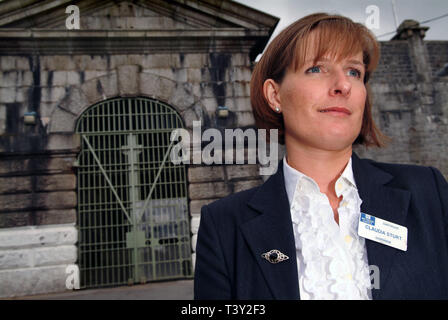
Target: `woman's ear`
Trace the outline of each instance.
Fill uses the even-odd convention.
[[[281,102],[279,90],[280,90],[280,86],[272,79],[268,79],[264,82],[263,87],[263,92],[264,96],[272,110],[277,113],[281,113]]]

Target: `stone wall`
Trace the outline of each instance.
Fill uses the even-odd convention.
[[[379,65],[370,82],[373,95],[373,113],[375,121],[380,128],[391,140],[386,147],[381,149],[375,148],[366,149],[358,146],[354,149],[361,156],[387,162],[416,164],[437,167],[448,179],[448,77],[436,75],[448,61],[448,41],[423,41],[424,33],[424,28],[419,28],[418,25],[411,30],[403,29],[402,33],[394,40],[387,42],[381,42],[381,57]]]
[[[252,65],[251,58],[262,50],[279,19],[229,1],[169,1],[159,0],[135,2],[119,1],[102,2],[86,0],[78,3],[82,16],[80,30],[67,31],[65,21],[65,5],[54,2],[49,8],[32,4],[23,8],[12,2],[0,5],[0,18],[8,22],[0,28],[2,43],[0,50],[0,241],[8,236],[12,239],[7,246],[0,245],[0,297],[65,290],[64,266],[75,262],[77,192],[76,187],[76,158],[80,150],[80,140],[76,133],[76,122],[82,113],[95,103],[118,97],[145,97],[163,102],[173,107],[180,115],[186,128],[191,131],[193,121],[200,121],[203,130],[210,128],[249,128],[255,124],[249,101],[249,86]],[[255,186],[262,182],[256,165],[212,166],[191,165],[188,169],[191,222],[194,249],[201,205],[232,193]],[[226,106],[230,114],[224,118],[217,118],[217,106]],[[26,123],[25,117],[35,117],[35,123]],[[39,278],[46,269],[48,277],[39,282]],[[61,230],[67,237],[54,237]],[[51,236],[55,241],[43,241]]]
[[[3,116],[0,125],[0,151],[3,155],[0,164],[0,228],[4,231],[21,233],[25,230],[14,228],[21,226],[29,228],[42,225],[57,225],[67,223],[76,224],[76,170],[73,166],[79,149],[79,137],[74,133],[77,119],[90,106],[100,101],[119,96],[141,96],[156,99],[169,104],[179,112],[187,129],[192,130],[192,121],[201,121],[202,130],[209,128],[249,128],[254,122],[249,103],[249,83],[251,75],[251,66],[248,53],[177,54],[131,55],[105,55],[101,56],[81,55],[34,56],[26,58],[17,56],[0,56],[0,91],[0,112]],[[192,248],[194,252],[201,205],[232,193],[252,187],[262,182],[255,165],[216,166],[208,167],[198,165],[189,167],[189,187],[192,236]],[[37,121],[35,125],[24,124],[24,114],[31,110],[36,112]],[[216,117],[219,104],[229,109],[229,116],[224,119]],[[4,263],[9,268],[2,273],[11,272],[17,267],[13,262]],[[5,259],[15,259],[16,255],[8,254]],[[21,250],[17,243],[17,248],[7,250]],[[60,277],[52,280],[60,282]],[[34,289],[26,292],[36,293]]]
[[[188,171],[190,207],[192,236],[192,248],[195,252],[197,236],[197,232],[200,221],[200,215],[202,206],[206,205],[212,202],[236,192],[242,191],[262,184],[262,180],[259,174],[259,165],[252,165],[232,165],[210,166],[190,166]],[[193,253],[193,261],[195,261],[195,256]]]
[[[77,231],[73,223],[67,224],[21,227],[0,229],[0,297],[9,297],[61,291],[66,290],[67,266],[74,264],[77,258],[77,249],[75,245],[77,238]]]

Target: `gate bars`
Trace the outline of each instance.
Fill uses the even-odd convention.
[[[184,165],[175,165],[170,162],[169,155],[172,144],[170,137],[172,130],[182,127],[182,121],[178,114],[169,106],[161,102],[145,98],[116,98],[96,104],[83,113],[78,121],[76,130],[81,136],[81,151],[77,159],[78,165],[78,263],[80,270],[81,288],[87,288],[128,284],[151,281],[192,277],[190,234],[187,195],[186,171]]]

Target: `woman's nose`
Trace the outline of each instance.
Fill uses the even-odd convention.
[[[343,96],[347,96],[350,94],[351,90],[351,83],[343,71],[338,71],[334,73],[332,81],[332,85],[330,89],[330,95],[334,96],[339,95]]]

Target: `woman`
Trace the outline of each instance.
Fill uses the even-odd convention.
[[[279,129],[279,140],[286,145],[286,155],[275,174],[259,187],[238,193],[203,207],[196,250],[195,299],[381,299],[448,298],[448,184],[436,168],[381,163],[358,158],[351,149],[354,144],[382,146],[384,138],[373,122],[367,83],[379,60],[378,44],[367,28],[340,15],[313,14],[297,21],[281,32],[270,44],[254,71],[251,83],[251,102],[258,128]]]

